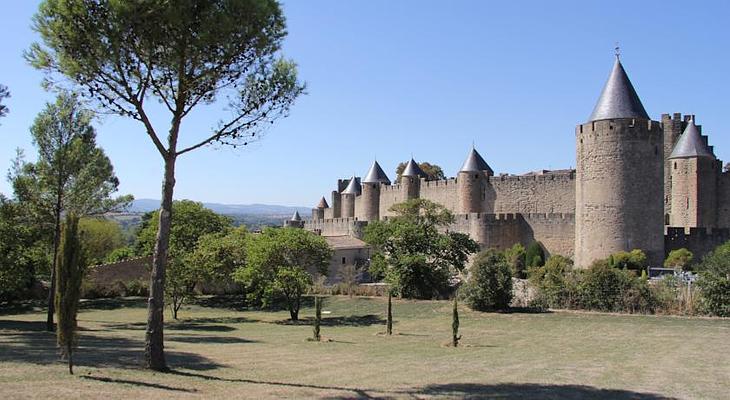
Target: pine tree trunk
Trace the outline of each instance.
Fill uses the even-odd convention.
[[[176,158],[174,152],[174,145],[172,142],[169,149],[170,155],[165,156],[165,172],[162,193],[162,201],[159,216],[159,226],[154,250],[150,283],[150,296],[148,300],[148,312],[146,338],[145,359],[147,368],[160,371],[167,370],[164,352],[164,336],[163,332],[164,322],[164,293],[166,269],[167,264],[172,214],[172,203],[175,180],[175,166]]]
[[[60,241],[61,227],[60,213],[61,205],[61,197],[59,193],[57,197],[54,219],[54,226],[53,255],[52,264],[50,274],[50,284],[48,298],[48,306],[46,326],[46,329],[49,333],[54,331],[55,296],[56,292],[56,275],[58,250]]]

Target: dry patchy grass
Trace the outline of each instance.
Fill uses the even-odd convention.
[[[0,398],[137,398],[434,398],[539,398],[572,399],[591,398],[648,399],[667,398],[726,398],[730,388],[730,319],[711,319],[615,315],[561,312],[540,314],[518,313],[507,314],[479,313],[461,309],[462,347],[455,349],[441,346],[450,336],[451,303],[434,301],[398,301],[394,302],[395,336],[383,336],[385,299],[334,297],[326,299],[322,334],[333,341],[322,343],[310,342],[312,309],[304,308],[301,323],[289,323],[286,312],[247,311],[236,306],[234,301],[205,301],[181,310],[181,320],[166,325],[166,352],[172,373],[155,373],[141,369],[146,307],[140,298],[86,302],[79,317],[80,331],[76,376],[70,377],[57,358],[54,336],[43,331],[44,314],[38,309],[0,309]]]

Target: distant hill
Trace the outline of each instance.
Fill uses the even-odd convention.
[[[240,205],[236,204],[203,203],[204,206],[219,214],[232,215],[251,215],[274,216],[290,216],[297,210],[304,218],[311,213],[311,208],[307,207],[285,206],[277,205],[255,204]],[[148,199],[135,199],[127,211],[131,213],[142,213],[157,210],[160,205],[160,200]]]

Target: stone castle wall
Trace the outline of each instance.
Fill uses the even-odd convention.
[[[575,171],[562,173],[534,175],[490,177],[490,184],[487,188],[485,211],[499,213],[568,213],[573,214],[575,210]]]
[[[730,228],[730,172],[723,172],[719,177],[718,181],[717,196],[717,214],[718,226],[724,228]]]
[[[362,239],[364,227],[368,224],[355,218],[334,218],[336,219],[315,220],[305,221],[304,229],[314,232],[323,236],[342,236],[347,235]]]
[[[543,246],[548,256],[553,255],[559,255],[574,258],[575,231],[575,215],[571,213],[532,213],[530,214],[520,214],[524,222],[523,226],[521,243],[526,246],[535,241],[539,241]]]
[[[672,250],[683,248],[690,250],[693,254],[695,261],[699,261],[705,255],[710,252],[716,247],[730,240],[730,229],[725,228],[719,229],[698,228],[694,227],[689,228],[677,227],[668,227],[665,237],[665,250],[667,255]]]

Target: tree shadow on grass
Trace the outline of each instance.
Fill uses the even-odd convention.
[[[373,314],[367,314],[369,315],[355,316],[327,317],[321,319],[321,326],[348,326],[355,327],[385,324],[386,321],[381,317]],[[298,321],[293,321],[289,319],[273,321],[272,323],[280,325],[314,325],[314,318],[310,317],[303,318]]]
[[[87,380],[109,383],[123,384],[148,388],[160,389],[162,390],[193,393],[198,391],[194,389],[190,389],[174,387],[160,384],[138,381],[122,379],[118,379],[103,377],[98,377],[86,375],[80,375],[79,378]]]
[[[176,331],[184,330],[199,331],[224,332],[236,330],[236,328],[225,324],[250,323],[259,321],[243,317],[220,317],[218,318],[193,318],[167,322],[165,325],[165,330]],[[135,322],[133,323],[104,323],[105,329],[118,330],[142,330],[146,329],[146,322]]]
[[[201,298],[196,298],[193,303],[202,307],[226,309],[237,311],[245,311],[249,309],[243,295],[218,295],[214,296]]]
[[[143,297],[125,297],[123,298],[110,298],[88,299],[83,299],[79,304],[79,310],[113,310],[123,308],[143,308],[147,307],[147,299]]]
[[[189,343],[218,344],[237,344],[258,343],[259,341],[242,338],[238,337],[224,336],[196,335],[176,336],[178,335],[166,335],[165,340],[171,342]]]
[[[615,389],[605,389],[582,385],[533,384],[528,383],[483,384],[471,383],[458,383],[454,384],[430,385],[415,390],[409,394],[418,395],[452,397],[468,399],[515,399],[519,398],[534,399],[617,399],[650,400],[667,399],[667,396],[651,393],[644,393],[627,390]]]
[[[0,336],[0,362],[24,362],[43,365],[59,363],[55,334],[45,331],[45,323],[41,321],[16,321],[0,320],[0,331],[8,331]],[[78,347],[74,355],[74,364],[80,366],[126,368],[139,368],[143,366],[144,360],[144,347],[143,335],[138,339],[133,339],[104,335],[100,335],[81,330],[78,336]],[[213,370],[223,366],[205,357],[192,353],[172,351],[166,351],[166,358],[170,366],[184,366],[189,369],[200,370]]]

